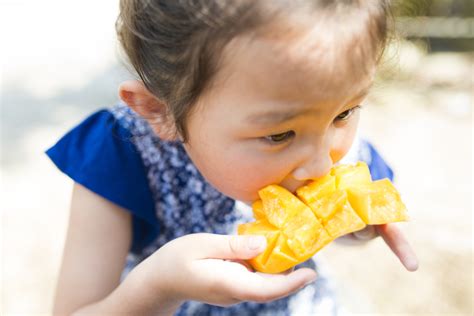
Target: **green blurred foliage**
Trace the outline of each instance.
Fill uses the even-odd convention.
[[[419,17],[458,18],[474,18],[474,0],[393,0],[393,13],[395,17],[410,17],[414,18]],[[413,39],[425,41],[430,52],[443,51],[449,51],[474,52],[473,28],[471,25],[471,34],[467,37],[452,37],[434,36],[425,38],[413,37],[407,39]],[[438,29],[442,30],[444,26],[440,25]]]
[[[444,17],[474,17],[474,1],[470,0],[397,0],[393,2],[394,6],[394,12],[395,16],[410,16],[414,17],[419,16]]]

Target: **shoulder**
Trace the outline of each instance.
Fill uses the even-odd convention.
[[[56,144],[45,152],[57,167],[74,181],[106,199],[131,212],[134,219],[134,243],[132,249],[138,249],[154,237],[158,230],[158,225],[154,211],[154,203],[147,177],[147,169],[143,162],[140,152],[132,141],[133,135],[130,129],[114,113],[114,109],[104,109],[91,114],[62,137]]]
[[[93,113],[63,136],[56,144],[45,152],[61,171],[67,174],[75,181],[87,187],[93,191],[101,191],[108,187],[117,187],[124,186],[128,183],[141,183],[146,172],[138,151],[131,141],[132,135],[115,117],[111,111],[105,109]]]

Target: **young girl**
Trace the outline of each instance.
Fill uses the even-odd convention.
[[[257,198],[258,189],[275,182],[292,191],[311,180],[322,176],[348,153],[355,137],[360,106],[373,80],[375,68],[386,42],[388,1],[248,0],[222,1],[122,0],[117,28],[120,41],[140,80],[124,82],[119,88],[120,104],[92,115],[61,139],[48,153],[57,166],[75,181],[69,227],[54,307],[54,314],[133,315],[282,315],[303,312],[308,315],[336,314],[337,307],[326,279],[321,275],[316,279],[317,266],[312,259],[285,274],[268,275],[251,271],[243,262],[262,252],[266,246],[264,237],[235,236],[236,225],[251,219],[236,207],[236,200],[249,204]],[[416,270],[417,261],[408,244],[394,225],[383,225],[353,234],[352,239],[370,239],[380,234],[409,271]],[[374,178],[392,177],[391,171],[370,144],[359,140],[358,158],[368,161]]]

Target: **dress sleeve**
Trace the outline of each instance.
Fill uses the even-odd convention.
[[[58,168],[73,180],[106,199],[129,211],[132,215],[133,232],[132,253],[138,253],[157,237],[159,226],[155,213],[154,201],[147,178],[147,173],[139,153],[131,140],[132,136],[130,132],[122,126],[108,110],[101,110],[90,116],[60,139],[55,145],[45,152]]]

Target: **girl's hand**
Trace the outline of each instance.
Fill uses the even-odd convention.
[[[416,255],[414,251],[406,239],[401,231],[397,228],[396,224],[392,223],[393,224],[375,225],[375,231],[383,238],[385,242],[399,259],[404,266],[408,271],[416,271],[418,268],[418,260]]]
[[[418,260],[415,253],[403,234],[395,224],[391,223],[392,224],[374,225],[369,225],[359,231],[352,233],[349,238],[366,241],[374,238],[378,236],[382,237],[386,243],[408,271],[416,271],[418,268]]]
[[[157,290],[162,292],[171,300],[181,302],[187,300],[195,300],[219,306],[227,306],[244,301],[266,302],[284,297],[300,289],[310,282],[314,281],[316,275],[313,270],[304,268],[285,274],[278,274],[274,275],[254,272],[244,264],[243,260],[253,258],[264,250],[267,242],[263,236],[231,236],[200,233],[183,236],[168,243],[152,255],[148,263],[155,272],[154,282],[157,286]]]

